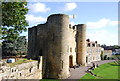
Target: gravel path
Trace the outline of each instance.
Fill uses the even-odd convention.
[[[71,68],[70,67],[70,72],[71,76],[67,79],[63,80],[64,81],[76,81],[80,80],[80,78],[84,76],[86,73],[85,71],[90,67],[92,66],[92,63],[86,66],[82,66],[78,68],[75,69]],[[100,65],[106,63],[113,62],[115,60],[101,60],[103,61],[99,61],[93,62],[96,64]]]

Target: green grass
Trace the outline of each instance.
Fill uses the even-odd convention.
[[[39,81],[60,81],[62,80],[52,79],[43,79],[41,80]]]
[[[119,67],[120,69],[120,66],[113,62],[110,63],[107,63],[99,66],[99,67],[94,69],[92,72],[97,75],[97,77],[93,76],[92,75],[88,73],[80,79],[120,79],[118,76],[118,70],[120,72],[118,69]]]
[[[17,61],[13,63],[8,63],[7,62],[8,66],[13,67],[16,65],[23,64],[21,63],[26,63],[34,61],[37,61],[35,60],[29,60],[26,58],[24,59],[22,59]]]

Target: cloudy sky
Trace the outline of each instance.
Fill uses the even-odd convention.
[[[77,24],[86,24],[87,26],[87,38],[91,38],[89,39],[93,41],[99,41],[97,42],[101,44],[112,45],[117,45],[118,43],[118,3],[116,2],[29,2],[28,5],[29,11],[27,15],[26,14],[26,19],[29,23],[29,27],[36,26],[34,25],[40,24],[46,22],[47,17],[52,14],[63,13],[61,14],[66,14],[70,16],[70,22],[72,25]],[[25,32],[21,34],[23,35],[27,35],[27,32]],[[74,13],[75,17],[73,20],[72,16]]]

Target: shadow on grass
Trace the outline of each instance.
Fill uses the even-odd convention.
[[[116,66],[120,66],[120,65],[115,64],[111,64],[109,65]]]

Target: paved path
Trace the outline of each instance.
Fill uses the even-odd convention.
[[[67,79],[62,81],[77,81],[87,73],[85,72],[88,68],[92,66],[92,64],[87,65],[89,66],[82,66],[78,68],[75,69],[71,68],[70,67],[70,72],[71,76]],[[105,60],[101,61],[97,61],[95,62],[94,63],[99,65],[110,62],[113,62],[115,60]]]

